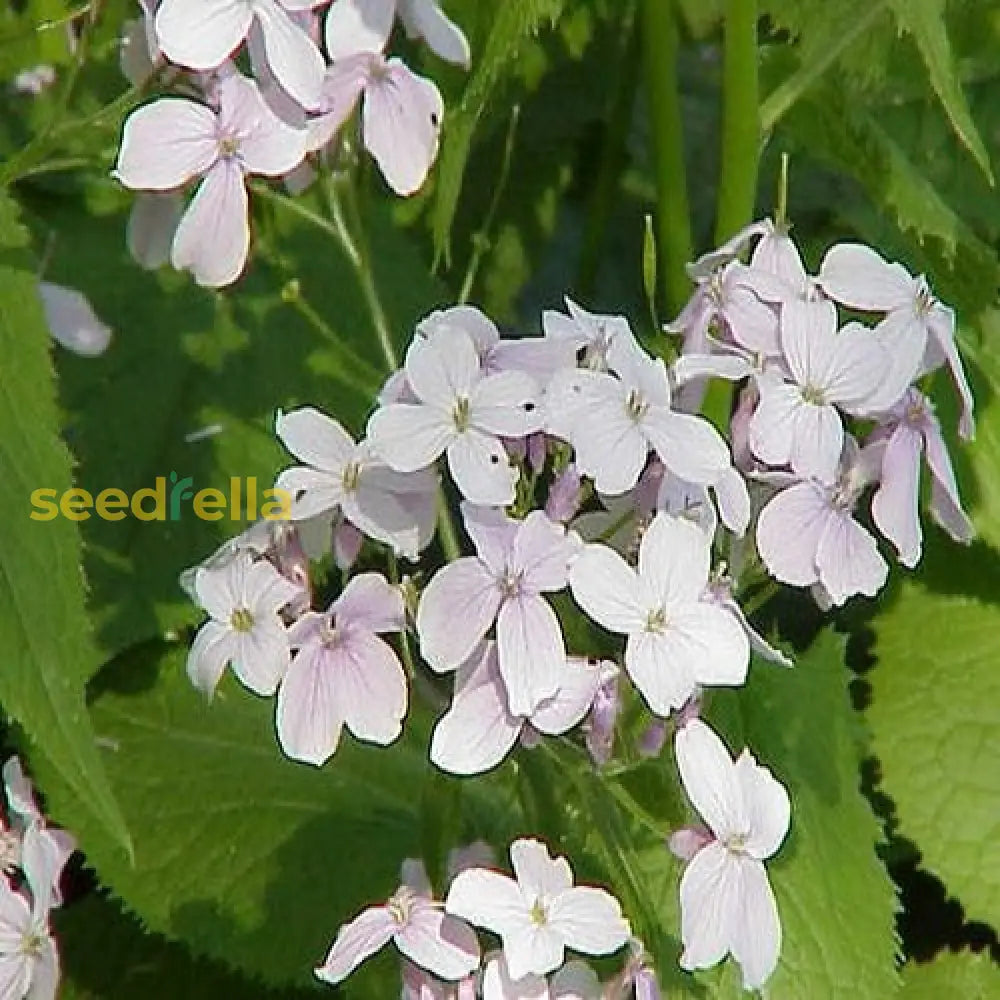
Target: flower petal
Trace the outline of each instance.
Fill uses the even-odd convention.
[[[872,499],[872,515],[878,530],[897,548],[900,562],[912,569],[920,559],[922,547],[922,533],[918,511],[920,462],[923,440],[918,430],[901,423],[890,436],[883,452],[879,487]]]
[[[463,921],[440,910],[438,904],[418,900],[414,905],[407,923],[395,936],[396,946],[403,955],[443,980],[453,981],[465,977],[477,969],[480,963],[480,951],[478,939],[471,927]]]
[[[590,661],[581,657],[568,657],[559,678],[559,683],[555,694],[541,702],[529,718],[533,727],[547,735],[559,735],[568,731],[581,722],[591,707],[603,680],[604,672],[600,661]]]
[[[156,35],[163,52],[170,61],[197,70],[210,70],[221,65],[245,38],[253,18],[251,5],[242,0],[164,0],[157,13],[155,23]]]
[[[186,669],[189,679],[196,688],[211,697],[219,683],[226,666],[233,654],[234,644],[230,629],[221,623],[214,621],[208,621],[200,629],[191,645],[188,656]]]
[[[710,422],[702,417],[673,411],[664,406],[651,406],[641,423],[642,430],[649,442],[668,470],[680,478],[694,484],[705,485],[715,483],[731,465],[729,449],[724,440]]]
[[[543,700],[555,694],[566,657],[565,645],[559,620],[544,599],[534,594],[525,593],[506,600],[501,604],[497,618],[496,632],[499,666],[507,692],[510,710],[514,715],[529,716]]]
[[[179,187],[194,178],[205,174],[219,158],[215,113],[208,107],[184,98],[166,97],[142,106],[132,113],[125,122],[115,175],[124,186],[135,190],[165,191]]]
[[[563,938],[567,946],[579,952],[592,955],[606,955],[618,950],[629,940],[631,933],[628,921],[624,919],[619,903],[611,894],[602,888],[587,886],[574,886],[554,897],[549,906],[549,922]]]
[[[386,642],[361,628],[351,630],[329,657],[331,669],[336,671],[337,696],[345,723],[356,738],[385,746],[399,738],[407,708],[408,692],[406,676],[395,652]]]
[[[847,512],[837,512],[828,518],[816,551],[816,563],[820,583],[826,588],[834,605],[841,605],[850,597],[859,593],[870,597],[876,595],[885,582],[888,574],[888,566],[880,554],[874,537]]]
[[[314,970],[317,977],[332,984],[342,982],[366,959],[380,950],[392,939],[397,926],[387,907],[381,906],[366,909],[354,919],[340,928],[333,944],[322,965]]]
[[[826,293],[841,304],[860,310],[877,312],[894,310],[908,305],[914,298],[914,281],[901,265],[888,263],[869,247],[861,244],[846,243],[836,245],[828,250],[821,265],[818,281]]]
[[[708,583],[710,564],[710,541],[699,526],[684,518],[658,511],[644,534],[640,545],[638,566],[640,575],[657,601],[662,604],[672,601],[696,601]]]
[[[382,53],[389,39],[396,13],[396,0],[337,0],[329,7],[325,28],[325,38],[328,55],[334,61],[360,53]]]
[[[663,635],[653,631],[641,630],[629,636],[625,651],[625,668],[650,709],[655,715],[668,716],[672,710],[680,708],[694,694],[696,683],[683,656],[679,656],[674,644]]]
[[[775,899],[768,880],[764,865],[750,859],[743,859],[741,863],[742,888],[737,915],[732,924],[731,939],[731,950],[742,971],[743,986],[745,990],[759,990],[774,971],[779,958],[782,936],[780,920]]]
[[[708,968],[720,962],[730,950],[735,922],[740,919],[741,876],[739,863],[721,843],[715,842],[698,851],[683,873],[680,884],[681,934],[684,950],[678,962],[684,970]]]
[[[403,598],[399,587],[391,585],[380,573],[366,572],[353,577],[333,605],[337,626],[360,627],[374,633],[397,632],[405,627],[405,615]]]
[[[284,753],[290,758],[320,766],[333,755],[338,745],[344,718],[340,695],[323,647],[317,642],[312,642],[300,650],[293,660],[279,688],[277,702],[276,725],[279,742]]]
[[[513,502],[519,474],[498,439],[474,429],[470,428],[451,439],[447,449],[448,466],[453,480],[465,498],[475,504],[505,506]]]
[[[469,657],[495,620],[501,601],[501,595],[494,579],[479,559],[466,557],[446,565],[433,576],[422,595],[417,609],[416,622],[422,656],[433,669],[439,672],[455,669]]]
[[[783,785],[775,779],[769,769],[758,764],[748,749],[744,749],[735,765],[735,778],[741,790],[748,825],[749,835],[744,845],[747,852],[762,861],[774,854],[780,847],[788,831],[790,822],[790,802],[788,794]]]
[[[414,472],[429,465],[438,458],[455,436],[454,424],[437,408],[420,404],[394,403],[377,409],[372,415],[367,426],[367,438],[376,452],[391,468],[401,472]]]
[[[290,650],[288,633],[279,617],[273,613],[259,613],[255,611],[253,629],[248,633],[234,632],[234,645],[231,664],[234,673],[243,684],[253,692],[265,697],[273,694],[289,666]]]
[[[134,260],[142,267],[149,270],[159,269],[169,261],[172,243],[185,207],[183,198],[178,191],[162,192],[140,192],[133,203],[128,222],[126,235],[128,248]]]
[[[320,95],[326,64],[319,50],[308,35],[276,0],[256,0],[252,7],[263,34],[263,41],[268,63],[281,87],[304,108],[314,109],[320,106]]]
[[[221,287],[236,281],[245,267],[249,248],[248,200],[241,167],[234,159],[219,160],[209,171],[179,224],[173,243],[171,261],[175,269],[191,271],[200,286]]]
[[[399,7],[399,16],[410,37],[422,38],[433,52],[446,61],[468,68],[470,61],[469,43],[461,29],[447,17],[435,0],[401,0]]]
[[[447,913],[467,920],[474,924],[499,934],[504,935],[529,922],[528,908],[515,880],[501,873],[481,868],[472,868],[458,873],[452,881],[444,905]]]
[[[686,794],[703,820],[720,840],[735,835],[745,835],[748,818],[744,806],[743,793],[730,752],[718,735],[705,723],[697,718],[689,720],[678,729],[675,738],[675,754],[678,768]]]
[[[505,371],[483,377],[473,389],[470,401],[470,420],[473,425],[487,432],[508,437],[521,437],[540,429],[542,421],[542,410],[539,404],[540,390],[532,377],[520,371]]]
[[[810,481],[789,487],[772,498],[762,510],[758,520],[756,538],[758,552],[771,575],[781,582],[799,586],[808,586],[818,581],[817,551],[828,520],[834,516],[824,492],[820,486]]]
[[[586,546],[570,568],[569,581],[574,599],[589,617],[611,631],[626,635],[641,630],[644,626],[649,609],[646,594],[636,573],[617,552],[602,544],[591,544]]]
[[[536,899],[540,897],[550,898],[569,890],[573,884],[573,874],[569,863],[565,857],[551,857],[547,846],[540,841],[529,838],[521,838],[510,844],[510,857],[515,876],[525,898]]]

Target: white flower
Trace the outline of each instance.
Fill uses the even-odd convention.
[[[538,387],[530,377],[514,370],[483,376],[472,339],[459,328],[440,329],[431,340],[413,339],[405,360],[406,379],[418,403],[393,403],[376,410],[368,423],[368,437],[377,454],[392,468],[404,473],[424,468],[445,452],[452,478],[465,497],[473,503],[506,505],[514,501],[517,472],[510,463],[499,436],[520,437],[539,429]]]
[[[625,668],[654,713],[665,716],[685,703],[699,685],[738,685],[744,682],[749,663],[749,642],[738,620],[723,607],[704,599],[709,578],[710,542],[699,527],[685,519],[658,512],[646,532],[639,548],[638,570],[631,568],[617,552],[601,544],[589,544],[570,569],[570,586],[575,600],[591,618],[611,631],[626,636]]]
[[[536,840],[521,839],[511,843],[510,856],[516,879],[492,870],[476,868],[459,873],[452,882],[445,903],[446,911],[500,935],[510,977],[516,981],[529,974],[543,976],[562,966],[566,947],[591,956],[610,954],[622,947],[630,938],[630,929],[617,901],[603,888],[573,885],[572,869],[564,856],[552,860],[545,845]]]
[[[363,533],[390,546],[412,561],[429,542],[434,532],[436,477],[427,469],[405,475],[395,472],[376,458],[368,442],[356,443],[337,421],[311,407],[304,407],[287,413],[278,413],[275,432],[291,453],[306,464],[284,470],[276,481],[276,487],[288,490],[293,496],[292,519],[304,520],[337,510]]]
[[[685,791],[715,838],[695,853],[685,869],[680,886],[682,953],[679,964],[687,970],[711,967],[731,953],[741,967],[745,989],[759,989],[774,971],[780,950],[781,928],[777,908],[763,862],[778,850],[789,828],[790,804],[786,790],[767,769],[758,765],[750,752],[745,749],[735,763],[720,738],[704,723],[694,718],[679,729],[675,739],[676,759]]]
[[[200,629],[190,649],[187,662],[187,671],[192,684],[210,696],[217,686],[227,663],[231,662],[234,672],[243,684],[254,692],[266,696],[273,694],[288,668],[290,657],[289,638],[278,611],[300,595],[301,589],[284,577],[266,560],[256,560],[248,551],[243,551],[219,569],[201,568],[197,570],[194,584],[198,602],[212,617]]]

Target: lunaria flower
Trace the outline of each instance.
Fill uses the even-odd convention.
[[[175,268],[191,270],[199,284],[216,287],[235,282],[245,266],[249,248],[248,202],[245,175],[279,176],[292,170],[305,157],[306,131],[289,127],[268,108],[254,82],[235,72],[224,77],[218,84],[219,111],[185,98],[164,97],[139,108],[126,120],[115,175],[127,188],[143,191],[169,191],[202,177],[201,185],[176,229],[170,257]]]
[[[361,129],[364,146],[373,157],[389,186],[399,195],[410,196],[422,186],[437,155],[444,102],[434,82],[414,73],[398,58],[385,59],[381,54],[363,52],[338,60],[326,70],[320,93],[319,115],[310,121],[310,149],[314,151],[327,146],[342,127],[363,95]]]
[[[396,472],[377,459],[367,442],[356,443],[337,421],[310,406],[277,415],[275,432],[291,453],[306,464],[283,470],[275,485],[290,492],[293,498],[292,519],[307,519],[339,510],[348,521],[367,535],[390,546],[395,551],[413,560],[432,538],[435,521],[435,476],[428,469],[406,474]]]
[[[602,544],[589,544],[570,569],[570,586],[575,600],[590,617],[612,632],[627,636],[624,666],[652,711],[664,716],[686,703],[698,685],[738,685],[744,683],[749,663],[749,642],[738,620],[726,608],[703,598],[709,581],[710,542],[699,527],[685,519],[658,512],[644,535],[639,549],[638,568],[634,569],[616,552]]]
[[[335,940],[322,965],[315,969],[315,976],[331,984],[340,983],[368,958],[392,941],[403,956],[442,980],[454,981],[470,975],[480,964],[480,950],[476,934],[464,921],[448,914],[422,891],[404,882],[384,904],[368,908],[339,929]]]
[[[512,520],[496,509],[463,504],[464,523],[476,546],[477,556],[458,559],[439,570],[423,592],[415,618],[423,656],[435,671],[454,670],[468,659],[495,621],[499,667],[511,713],[526,717],[557,690],[566,660],[566,649],[559,620],[541,594],[562,590],[567,585],[570,562],[579,549],[578,537],[536,510],[523,521]]]
[[[406,676],[394,650],[379,635],[399,631],[405,626],[403,594],[378,574],[366,573],[354,577],[325,613],[309,612],[290,628],[288,635],[297,652],[280,686],[277,703],[277,733],[282,750],[291,758],[320,766],[336,751],[344,724],[359,739],[387,746],[399,736],[408,701]]]
[[[776,904],[763,863],[779,849],[789,828],[790,804],[786,789],[745,749],[735,763],[720,738],[704,722],[693,718],[679,729],[674,740],[677,763],[687,796],[710,830],[711,839],[697,850],[687,865],[680,883],[681,933],[684,948],[679,965],[688,970],[711,967],[731,953],[741,967],[745,989],[759,989],[771,975],[777,963],[781,942],[781,928]]]
[[[195,571],[194,586],[197,602],[211,617],[198,632],[188,654],[187,673],[194,686],[209,696],[213,694],[228,662],[240,681],[255,693],[266,696],[273,694],[288,668],[290,656],[289,637],[278,612],[301,594],[301,588],[284,577],[267,560],[254,558],[250,552],[243,551],[216,569],[204,567]]]
[[[433,52],[446,61],[468,68],[470,57],[469,45],[461,29],[444,14],[436,0],[334,0],[326,19],[326,45],[331,59],[336,60],[359,53],[381,53],[387,45],[396,17],[401,21],[409,37],[423,39]]]
[[[897,402],[912,381],[923,371],[933,369],[943,362],[948,365],[963,405],[958,432],[966,441],[974,436],[973,398],[955,342],[955,316],[953,310],[935,298],[924,276],[912,277],[899,263],[888,263],[869,247],[857,244],[838,244],[830,249],[822,262],[819,281],[826,293],[840,303],[854,309],[887,313],[874,332],[887,353],[892,365],[871,408],[878,410],[887,409]]]
[[[513,714],[508,707],[507,689],[500,674],[495,643],[488,641],[457,671],[453,703],[435,726],[429,757],[440,768],[451,773],[467,775],[484,772],[499,764],[517,742],[527,734],[560,735],[575,727],[586,715],[609,668],[617,672],[612,664],[572,657],[568,658],[558,676],[558,686],[553,695],[545,699],[527,716]]]
[[[513,502],[518,474],[511,464],[499,437],[522,437],[539,429],[538,387],[530,377],[514,370],[483,376],[472,339],[461,329],[451,327],[439,331],[430,339],[415,338],[406,354],[405,377],[417,403],[392,403],[377,409],[368,422],[368,437],[377,454],[396,471],[411,472],[429,465],[445,452],[452,480],[471,503],[505,505]]]
[[[874,537],[854,518],[854,512],[863,491],[877,475],[873,469],[873,452],[859,450],[852,438],[848,438],[838,473],[826,481],[814,478],[797,481],[783,489],[766,504],[758,519],[756,539],[758,551],[769,573],[781,582],[797,586],[819,585],[834,605],[840,605],[855,594],[875,595],[885,583],[889,568],[878,550]]]
[[[483,868],[469,869],[458,874],[451,884],[445,903],[446,911],[501,936],[508,973],[511,979],[518,980],[528,975],[544,976],[562,966],[566,947],[590,956],[611,954],[623,946],[630,937],[629,923],[623,918],[618,901],[601,887],[574,886],[572,870],[565,857],[551,858],[545,845],[534,839],[520,839],[510,845],[510,856],[515,878]]]

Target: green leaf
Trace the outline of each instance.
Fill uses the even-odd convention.
[[[170,1000],[217,1000],[221,997],[237,997],[241,1000],[307,1000],[317,995],[313,990],[272,990],[239,976],[217,963],[193,957],[185,948],[145,929],[135,917],[124,913],[115,902],[96,892],[53,912],[53,925],[59,944],[62,978],[59,995],[62,1000]]]
[[[925,63],[931,84],[947,114],[956,134],[972,155],[992,186],[994,180],[989,156],[971,113],[959,80],[945,21],[946,0],[893,0],[893,8],[900,28],[910,33]]]
[[[433,212],[433,232],[436,257],[450,260],[450,231],[457,207],[472,143],[472,136],[493,92],[504,79],[512,74],[524,42],[538,33],[546,23],[555,22],[562,10],[565,0],[510,0],[495,7],[496,14],[482,53],[476,57],[475,67],[458,108],[447,117],[445,134],[437,174],[437,194]]]
[[[922,964],[908,963],[903,970],[904,987],[898,996],[900,1000],[940,1000],[951,997],[961,1000],[992,1000],[1000,995],[1000,969],[986,951],[979,954],[943,952],[931,962]]]
[[[106,765],[133,832],[136,864],[126,866],[116,854],[98,849],[87,854],[102,881],[155,931],[185,942],[195,954],[211,957],[271,983],[308,984],[340,925],[365,906],[387,897],[398,885],[401,860],[422,855],[420,805],[432,775],[427,759],[428,722],[412,710],[404,736],[389,749],[357,743],[345,732],[335,756],[321,769],[285,759],[278,748],[273,727],[274,700],[255,697],[227,677],[211,704],[193,690],[185,674],[186,646],[150,646],[131,653],[99,675],[92,712],[105,749]],[[505,796],[467,795],[478,833],[490,816],[505,830],[516,816]],[[377,990],[367,972],[352,977],[346,995],[359,998],[391,995],[384,981]],[[386,959],[370,976],[398,977],[395,963]]]
[[[92,815],[110,850],[117,854],[130,845],[128,831],[104,774],[84,702],[84,682],[97,657],[85,611],[80,539],[76,524],[63,518],[46,521],[30,519],[32,491],[48,488],[60,493],[71,487],[71,456],[57,435],[59,426],[49,354],[50,339],[40,303],[37,279],[20,256],[0,255],[0,354],[4,359],[0,374],[0,481],[0,641],[5,663],[0,675],[0,702],[5,713],[21,724],[31,743],[31,760],[37,769],[45,763],[71,793],[55,817],[72,829],[77,813]]]
[[[968,548],[957,547],[936,530],[929,531],[918,577],[903,581],[888,608],[874,621],[876,666],[871,673],[872,701],[867,713],[881,770],[882,789],[895,805],[900,835],[916,843],[924,867],[942,879],[949,894],[957,896],[969,919],[1000,925],[1000,772],[985,763],[1000,756],[1000,735],[994,711],[1000,697],[1000,675],[996,668],[996,638],[1000,630],[1000,512],[997,506],[997,469],[1000,465],[1000,353],[994,340],[984,341],[972,379],[980,405],[977,439],[964,455],[953,450],[965,498],[972,501],[973,517],[982,539]]]

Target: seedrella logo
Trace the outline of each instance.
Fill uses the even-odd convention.
[[[120,521],[130,516],[139,521],[178,521],[187,515],[206,521],[218,521],[228,517],[231,521],[282,520],[290,519],[292,498],[288,491],[278,488],[259,489],[256,477],[230,477],[228,493],[212,486],[195,490],[193,477],[182,478],[174,471],[167,476],[156,477],[152,486],[139,489],[130,495],[123,489],[112,487],[101,490],[96,495],[85,489],[75,487],[60,493],[54,488],[40,488],[32,491],[30,518],[37,521],[48,521],[60,516],[72,521],[85,521],[93,516],[105,521]]]

